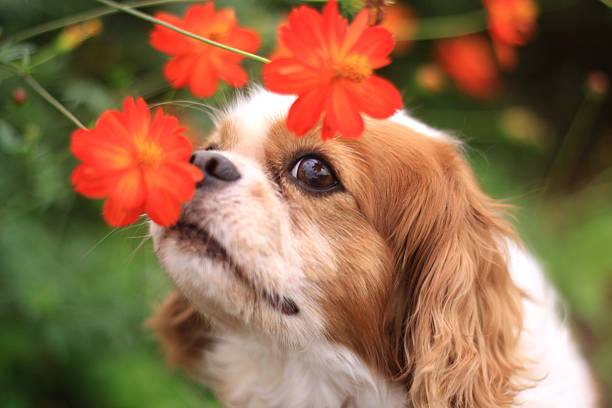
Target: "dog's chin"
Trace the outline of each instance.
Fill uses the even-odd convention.
[[[201,226],[181,219],[175,226],[166,229],[152,224],[151,228],[156,254],[176,285],[199,311],[211,319],[225,325],[235,326],[243,322],[252,322],[255,315],[260,315],[272,312],[286,316],[298,314],[300,310],[293,299],[280,295],[272,289],[258,286],[251,277],[250,271],[235,261],[233,256],[223,244]]]

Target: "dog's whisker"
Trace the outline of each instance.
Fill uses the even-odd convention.
[[[120,230],[120,228],[114,228],[106,234],[83,254],[81,256],[81,260],[85,259],[107,239],[116,232]]]
[[[145,244],[148,241],[152,238],[150,235],[147,235],[142,238],[140,242],[129,255],[127,264],[130,265],[137,253]]]

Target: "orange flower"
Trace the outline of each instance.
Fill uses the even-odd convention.
[[[216,93],[219,78],[234,87],[242,87],[249,81],[246,71],[239,65],[244,56],[209,45],[164,27],[156,25],[150,36],[150,44],[158,50],[172,56],[171,60],[164,66],[164,75],[174,88],[180,88],[188,86],[193,94],[199,97],[208,97]],[[254,52],[260,47],[260,36],[252,30],[238,26],[233,9],[226,8],[215,12],[213,3],[209,2],[204,5],[196,5],[187,9],[184,19],[167,13],[157,13],[156,17],[165,22],[211,40],[248,52]]]
[[[168,227],[177,221],[181,211],[181,203],[189,200],[195,192],[195,183],[203,178],[202,171],[189,163],[193,145],[182,134],[184,128],[179,126],[176,118],[157,110],[152,120],[148,106],[141,97],[135,101],[129,97],[124,100],[123,111],[105,111],[98,120],[94,129],[90,130],[79,129],[72,133],[71,150],[83,163],[76,168],[72,175],[72,182],[76,191],[90,198],[108,198],[105,203],[103,213],[106,220],[111,226],[124,226],[135,222],[145,211],[156,224]]]
[[[372,74],[374,70],[390,63],[388,56],[394,45],[391,33],[382,27],[368,27],[368,11],[361,11],[350,26],[339,13],[336,1],[329,1],[321,14],[309,7],[302,6],[292,11],[287,24],[281,27],[279,42],[288,48],[289,56],[274,59],[263,68],[263,80],[269,90],[283,94],[297,94],[298,98],[291,107],[287,119],[287,128],[299,136],[303,135],[315,126],[323,114],[322,139],[332,138],[336,132],[347,138],[358,138],[365,128],[361,112],[373,118],[387,118],[403,106],[400,93],[390,82]]]
[[[535,30],[535,23],[538,13],[538,8],[534,0],[482,0],[487,10],[489,18],[489,29],[491,36],[495,42],[501,42],[508,45],[517,46],[524,45],[532,36]]]
[[[441,40],[436,43],[436,53],[437,61],[455,82],[457,87],[473,97],[484,99],[492,98],[498,90],[500,85],[499,74],[489,42],[484,36],[474,35]]]
[[[516,66],[518,62],[518,55],[515,47],[498,41],[493,41],[493,50],[498,62],[500,66],[503,70],[509,71],[513,70]]]

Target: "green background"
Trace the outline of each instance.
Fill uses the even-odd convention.
[[[149,103],[193,98],[186,90],[172,91],[160,72],[166,57],[148,46],[149,23],[119,13],[103,18],[103,32],[69,53],[58,53],[53,44],[59,31],[52,31],[12,45],[6,40],[36,25],[100,6],[96,2],[77,0],[0,0],[0,261],[0,405],[4,407],[197,407],[217,406],[211,393],[192,382],[179,370],[167,369],[152,334],[143,325],[154,304],[160,303],[171,286],[152,253],[145,222],[115,232],[101,221],[101,202],[85,199],[73,193],[68,178],[77,161],[68,152],[69,136],[75,126],[51,107],[19,78],[6,69],[6,63],[43,62],[31,71],[34,77],[89,127],[103,110],[118,108],[125,95],[142,95]],[[540,0],[541,12],[537,34],[529,44],[519,49],[520,62],[515,72],[504,74],[504,89],[496,100],[481,102],[459,92],[449,81],[442,93],[427,93],[414,77],[418,68],[432,59],[433,41],[420,41],[381,72],[395,82],[404,95],[405,105],[415,116],[438,128],[449,129],[468,144],[467,153],[486,192],[516,205],[516,226],[566,300],[574,333],[594,370],[608,407],[612,407],[612,235],[612,105],[610,94],[597,96],[589,92],[584,81],[594,69],[612,74],[612,9],[597,0]],[[277,19],[298,1],[224,1],[217,4],[234,6],[242,24],[255,28],[263,36],[262,56],[273,49]],[[410,1],[424,23],[437,16],[452,15],[482,8],[478,0]],[[176,104],[170,110],[204,133],[211,127],[206,112]],[[232,98],[233,90],[223,86],[207,103],[217,106]],[[185,2],[144,9],[149,12],[162,9],[180,14],[186,6]],[[29,94],[24,104],[15,103],[11,94],[20,86]],[[248,60],[245,64],[253,78],[259,78],[262,64]]]

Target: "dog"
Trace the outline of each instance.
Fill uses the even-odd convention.
[[[194,152],[191,160],[206,174],[175,226],[166,229],[151,223],[151,231],[156,255],[177,288],[153,314],[150,324],[162,338],[170,363],[183,365],[194,377],[212,389],[226,407],[522,407],[589,408],[597,405],[597,391],[588,369],[557,310],[558,297],[505,218],[507,207],[483,194],[463,156],[461,144],[455,138],[431,128],[400,112],[386,120],[367,119],[362,138],[321,141],[320,128],[299,139],[285,129],[285,118],[294,98],[255,89],[232,104],[218,119],[207,146]]]

